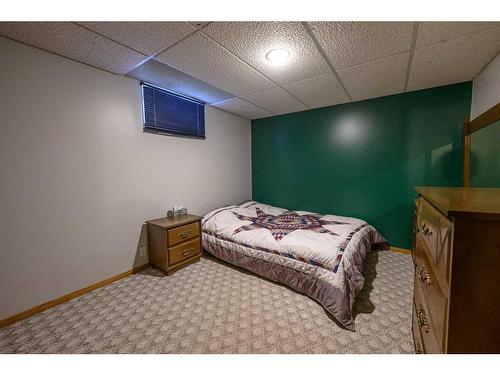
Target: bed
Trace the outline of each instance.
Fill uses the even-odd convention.
[[[202,241],[204,250],[216,257],[237,266],[244,268],[270,280],[281,283],[316,300],[345,328],[354,331],[353,305],[356,296],[363,286],[364,279],[362,273],[363,264],[368,250],[388,247],[386,241],[374,228],[364,221],[355,218],[320,214],[303,211],[292,211],[252,201],[237,205],[232,205],[216,209],[206,214],[202,220]]]

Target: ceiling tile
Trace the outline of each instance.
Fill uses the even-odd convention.
[[[311,22],[309,24],[313,32],[335,68],[340,69],[348,67],[402,52],[409,51],[411,44],[414,23],[410,22]]]
[[[156,57],[159,60],[195,77],[211,84],[238,96],[263,90],[275,86],[270,80],[260,74],[212,40],[198,32]]]
[[[146,57],[132,50],[98,35],[77,25],[67,22],[0,22],[0,35],[73,59],[117,74],[123,74],[132,69]]]
[[[254,119],[272,116],[274,114],[240,98],[233,98],[228,100],[218,103],[213,104],[212,106],[216,107],[246,118],[249,119]]]
[[[300,22],[214,22],[203,29],[203,33],[207,34],[236,55],[280,85],[331,72],[323,57],[317,49],[313,41]],[[267,52],[277,48],[284,48],[290,51],[290,57],[285,63],[278,65],[273,64],[265,58]]]
[[[396,94],[404,91],[406,77],[406,73],[408,68],[408,60],[410,56],[409,51],[359,65],[338,71],[339,76],[353,100],[360,100],[373,98],[377,98],[381,96]]]
[[[417,47],[444,41],[475,32],[494,27],[500,27],[500,22],[420,22],[416,43]]]
[[[404,89],[409,57],[409,52],[399,54],[338,71],[340,78],[353,99],[354,100],[360,100],[384,96],[403,92]]]
[[[138,51],[147,55],[153,55],[162,51],[193,32],[196,28],[185,22],[79,22],[79,24]]]
[[[333,73],[330,73],[292,83],[283,86],[286,90],[295,96],[311,108],[315,108],[338,104],[348,102],[349,99],[341,85]]]
[[[500,51],[500,27],[497,27],[450,40],[440,43],[424,46],[415,50],[408,88],[410,90],[415,90],[439,86],[472,80],[488,62],[492,60]]]
[[[149,83],[156,85],[166,90],[185,95],[202,101],[206,103],[213,103],[223,101],[235,96],[218,88],[167,65],[153,59],[151,59],[128,73],[127,76]]]
[[[281,114],[295,112],[305,110],[308,108],[298,100],[281,88],[280,87],[276,87],[264,91],[244,96],[243,99],[260,106],[276,114]]]

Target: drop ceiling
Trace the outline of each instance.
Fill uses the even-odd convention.
[[[114,73],[153,83],[170,90],[202,100],[213,106],[249,119],[254,119],[456,83],[472,80],[500,52],[500,22],[79,22],[0,22],[0,35]],[[290,53],[289,59],[281,65],[272,65],[265,57],[266,53],[275,48],[286,48]]]

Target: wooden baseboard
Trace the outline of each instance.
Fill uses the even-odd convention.
[[[118,274],[107,279],[103,280],[79,290],[70,293],[63,296],[39,305],[4,319],[0,320],[0,328],[7,326],[53,307],[94,290],[121,279],[141,271],[148,267],[149,263],[136,267],[128,271]]]
[[[391,246],[390,249],[390,251],[411,255],[412,254],[412,250],[402,248],[394,247]]]

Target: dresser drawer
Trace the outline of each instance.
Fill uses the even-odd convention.
[[[428,302],[422,296],[421,287],[416,283],[419,283],[416,278],[415,282],[414,295],[414,307],[415,309],[414,313],[420,330],[423,343],[426,353],[443,353],[444,332],[442,327],[437,326],[430,313]]]
[[[175,265],[183,261],[191,258],[195,256],[199,256],[201,254],[200,241],[200,237],[195,238],[195,239],[188,241],[176,246],[170,248],[169,253],[168,260],[169,266]]]
[[[423,244],[420,239],[417,244],[414,291],[416,303],[421,304],[425,310],[425,315],[428,321],[428,325],[432,328],[436,339],[441,350],[445,349],[447,323],[448,305],[447,293],[445,294],[436,275],[427,259],[426,253],[422,250]]]
[[[422,236],[417,236],[416,240],[415,255],[415,278],[421,282],[421,284],[428,287],[426,290],[438,291],[447,298],[449,295],[449,281],[444,272],[437,266],[433,255],[421,237]]]
[[[451,243],[453,228],[452,222],[423,198],[421,196],[420,201],[420,212],[417,220],[416,243],[419,237],[425,244],[429,254],[431,263],[434,265],[435,272],[448,283],[450,274],[449,269]]]
[[[439,227],[441,213],[428,203],[425,199],[421,197],[420,200],[420,213],[417,222],[417,232],[426,244],[429,249],[433,252],[437,246],[437,242]]]
[[[422,338],[419,326],[417,319],[417,314],[415,306],[414,307],[413,312],[412,329],[414,342],[414,346],[415,354],[425,354],[425,347],[424,347]]]
[[[196,222],[188,224],[168,230],[168,245],[171,247],[188,240],[200,236],[200,231],[199,222]]]

